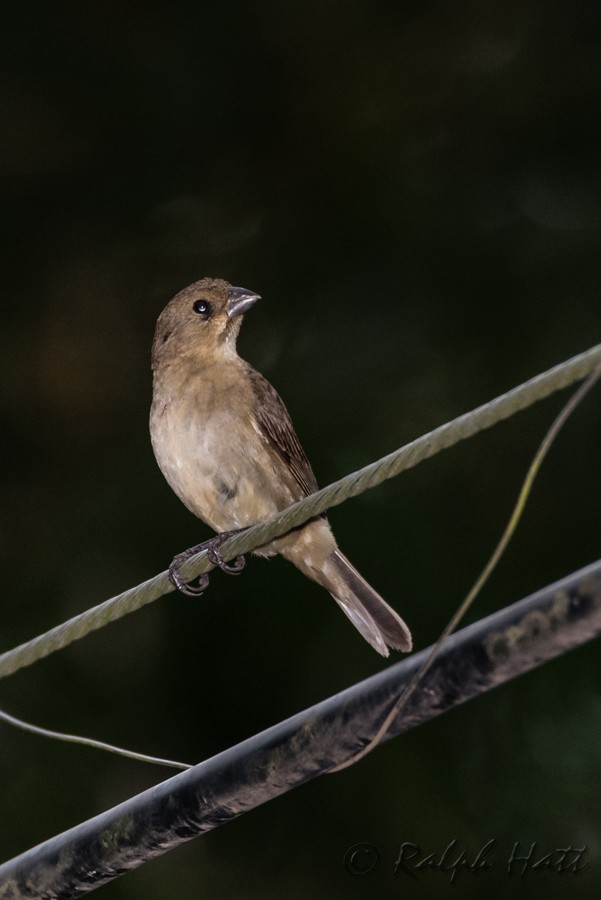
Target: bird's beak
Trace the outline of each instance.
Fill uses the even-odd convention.
[[[228,289],[228,298],[226,304],[227,317],[231,318],[246,313],[261,296],[243,288],[230,286]]]

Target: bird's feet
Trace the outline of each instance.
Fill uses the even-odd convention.
[[[204,542],[190,548],[175,556],[170,564],[168,572],[170,581],[181,592],[187,596],[201,596],[209,585],[209,573],[204,573],[199,576],[196,582],[185,582],[180,574],[180,569],[188,559],[200,552],[207,551],[207,556],[211,563],[225,573],[232,575],[238,574],[244,569],[246,561],[244,556],[239,554],[233,562],[226,562],[220,554],[219,549],[223,542],[229,537],[245,529],[237,529],[229,531],[222,532]]]

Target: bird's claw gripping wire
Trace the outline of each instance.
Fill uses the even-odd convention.
[[[246,562],[244,555],[238,555],[233,562],[226,562],[219,551],[220,546],[229,537],[244,529],[221,532],[208,540],[192,547],[175,556],[170,564],[168,572],[170,581],[179,591],[187,596],[201,596],[209,585],[209,576],[207,572],[198,576],[197,582],[185,582],[180,574],[180,570],[186,561],[198,553],[205,551],[210,562],[226,574],[237,575],[244,569]]]
[[[235,575],[240,573],[245,567],[246,561],[244,555],[238,555],[232,562],[226,562],[220,554],[219,549],[224,540],[243,529],[235,531],[230,531],[221,533],[214,538],[207,542],[207,554],[208,558],[213,565],[219,568],[226,574]]]
[[[193,581],[186,583],[180,575],[180,569],[189,558],[199,552],[206,548],[201,544],[190,548],[174,557],[169,567],[168,575],[171,582],[179,591],[187,596],[198,596],[202,595],[209,585],[209,575],[206,573],[199,575],[196,584]]]

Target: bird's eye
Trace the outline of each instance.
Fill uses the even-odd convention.
[[[193,307],[194,312],[201,316],[201,318],[205,320],[209,319],[212,314],[212,307],[210,303],[205,300],[201,299],[194,302]]]

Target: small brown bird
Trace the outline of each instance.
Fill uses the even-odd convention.
[[[151,439],[156,459],[168,483],[189,510],[218,532],[236,531],[266,519],[318,489],[317,483],[282,400],[267,380],[237,355],[236,342],[243,316],[259,298],[258,294],[232,286],[224,280],[204,278],[179,292],[167,305],[158,319],[152,351],[153,397],[150,419]],[[382,655],[388,656],[388,646],[407,652],[412,648],[411,633],[402,618],[369,586],[339,550],[326,517],[319,517],[254,551],[262,557],[279,553],[297,566],[303,573],[327,589],[365,639]],[[182,588],[176,569],[186,554],[180,554],[172,565],[172,579]]]

